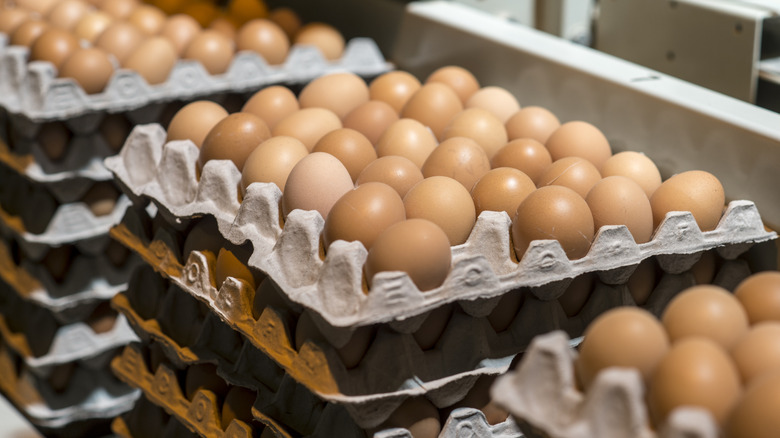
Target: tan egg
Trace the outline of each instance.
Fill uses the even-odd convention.
[[[167,80],[177,61],[177,55],[174,47],[170,41],[162,37],[151,37],[141,42],[125,60],[123,67],[135,71],[151,85],[161,84]]]
[[[202,1],[186,2],[178,8],[177,12],[186,14],[195,18],[202,27],[207,27],[216,15],[217,17],[220,12],[219,8],[213,2],[200,0]]]
[[[415,120],[407,118],[402,118],[390,125],[384,132],[375,146],[378,157],[383,157],[393,155],[397,155],[407,158],[421,169],[425,161],[438,144],[434,135],[421,123]]]
[[[412,334],[414,339],[422,350],[428,350],[434,348],[446,329],[454,309],[450,306],[443,306],[431,311],[417,330]]]
[[[493,402],[490,396],[490,390],[497,376],[493,375],[483,375],[478,378],[474,385],[468,392],[465,397],[454,405],[443,410],[442,414],[442,418],[448,418],[453,410],[462,407],[467,407],[481,410],[485,416],[488,424],[495,425],[505,422],[509,415],[508,411],[499,406]]]
[[[192,251],[206,252],[210,252],[212,257],[217,257],[218,254],[225,242],[217,228],[216,220],[212,217],[205,217],[195,222],[186,233],[186,237],[182,246],[182,262],[186,263]]]
[[[743,382],[746,386],[763,375],[780,369],[780,322],[772,321],[766,321],[751,327],[737,342],[730,351],[732,357],[739,371]]]
[[[202,100],[193,102],[186,105],[176,112],[167,129],[167,141],[190,139],[196,146],[201,147],[205,138],[211,129],[219,122],[228,116],[228,112],[220,105],[214,102]]]
[[[238,34],[238,25],[232,21],[231,17],[223,16],[218,16],[213,19],[207,28],[216,31],[222,34],[231,40],[235,42]]]
[[[270,132],[265,122],[252,114],[244,113],[234,113],[217,122],[204,139],[198,160],[198,164],[201,169],[209,160],[231,160],[239,171],[241,171],[248,156],[255,148],[271,136]]]
[[[488,170],[476,183],[471,190],[471,195],[476,208],[477,216],[483,211],[504,211],[512,218],[521,202],[537,188],[527,175],[516,169],[504,167]]]
[[[70,245],[66,245],[58,247],[54,247],[47,251],[41,262],[45,269],[57,283],[62,283],[70,272],[70,267],[74,258],[77,257],[75,247]]]
[[[780,321],[780,272],[772,271],[767,271],[758,273],[752,275],[740,282],[734,290],[734,295],[738,299],[748,315],[749,323],[754,324],[765,321]]]
[[[478,143],[467,137],[453,137],[444,141],[434,149],[425,162],[421,169],[424,177],[439,176],[444,176],[452,178],[459,182],[469,191],[480,178],[490,170],[490,165],[488,157]]]
[[[270,11],[268,18],[270,20],[277,24],[285,33],[291,40],[298,32],[302,25],[301,19],[293,9],[286,7],[276,7]]]
[[[89,5],[83,1],[79,0],[65,0],[57,3],[48,13],[46,19],[53,25],[68,30],[73,29],[81,18],[91,9]]]
[[[518,208],[513,218],[511,231],[517,259],[521,260],[531,242],[535,240],[547,239],[558,241],[569,259],[579,259],[587,254],[594,236],[594,226],[591,212],[585,200],[573,190],[563,186],[552,185],[540,188],[528,195]]]
[[[285,217],[294,209],[311,210],[317,210],[323,218],[327,218],[331,209],[338,199],[354,187],[352,180],[347,170],[338,159],[329,154],[321,152],[313,152],[302,159],[294,166],[287,179],[282,199],[282,210]]]
[[[376,182],[369,182],[361,185],[344,194],[332,207],[326,220],[322,234],[325,247],[328,248],[333,241],[340,240],[361,242],[365,248],[370,250],[379,234],[392,225],[406,219],[403,200],[393,188],[385,184]]]
[[[46,30],[36,39],[31,48],[30,53],[30,61],[46,61],[51,62],[58,70],[68,57],[76,50],[80,47],[77,37],[65,30],[51,27]]]
[[[251,113],[259,117],[265,121],[272,130],[278,121],[300,109],[296,96],[291,90],[284,86],[274,85],[260,90],[254,94],[244,105],[241,111]]]
[[[247,266],[240,260],[236,256],[233,252],[221,247],[217,256],[215,267],[215,276],[216,286],[219,290],[227,277],[232,277],[236,279],[241,280],[247,284],[252,290],[256,289],[254,276]]]
[[[313,80],[302,89],[298,98],[302,108],[316,107],[329,109],[342,119],[355,108],[369,100],[369,90],[363,79],[353,73],[346,72],[325,75]]]
[[[252,424],[254,417],[252,414],[251,409],[257,397],[258,393],[249,389],[237,386],[232,386],[228,391],[221,409],[221,425],[223,430],[226,430],[227,428],[234,419],[241,421],[248,425]]]
[[[437,139],[444,140],[444,130],[452,118],[462,110],[463,106],[458,97],[452,89],[443,84],[434,82],[424,85],[412,95],[404,106],[400,114],[401,118],[410,118],[418,121],[432,130]]]
[[[503,125],[493,114],[486,110],[479,108],[470,108],[460,112],[453,117],[443,131],[444,139],[448,139],[454,137],[466,137],[475,140],[486,152],[488,159],[492,159],[499,150],[507,144],[507,137],[505,129]]]
[[[496,306],[486,318],[495,332],[499,333],[508,329],[517,315],[525,299],[525,294],[523,289],[517,289],[503,295]]]
[[[705,337],[714,341],[726,349],[730,349],[748,329],[748,321],[746,313],[736,298],[726,290],[718,286],[712,285],[697,285],[684,290],[669,302],[662,316],[662,321],[672,342],[689,337]]]
[[[641,186],[649,199],[662,182],[660,172],[652,160],[642,153],[630,151],[626,151],[615,154],[606,160],[602,166],[601,171],[603,177],[613,176],[617,175],[627,177],[633,180]]]
[[[58,0],[15,0],[16,6],[20,7],[39,14],[42,16],[46,16],[51,9],[58,3]]]
[[[631,233],[636,243],[641,244],[649,241],[653,231],[652,214],[650,203],[641,187],[632,180],[621,176],[611,176],[598,181],[588,193],[585,199],[592,212],[594,220],[594,225],[597,230],[606,225],[625,225]]]
[[[194,37],[183,54],[183,58],[195,60],[199,61],[204,67],[209,74],[214,75],[225,73],[233,60],[234,44],[231,40],[217,31],[206,29]]]
[[[214,393],[218,399],[222,398],[227,393],[228,389],[227,383],[217,374],[217,367],[213,364],[205,362],[191,365],[186,369],[185,384],[185,395],[188,400],[192,400],[198,390],[206,389]]]
[[[402,199],[410,189],[419,182],[423,180],[423,175],[419,168],[412,162],[408,159],[401,156],[391,155],[379,158],[368,164],[359,175],[356,181],[356,186],[370,182],[381,182],[393,187]]]
[[[642,260],[627,281],[626,286],[636,305],[643,306],[655,288],[657,283],[658,271],[657,263],[653,257]]]
[[[83,48],[75,51],[71,54],[63,64],[60,70],[60,77],[74,79],[82,88],[88,94],[94,94],[102,92],[108,83],[114,72],[114,68],[108,54],[100,48]]]
[[[107,302],[101,302],[89,316],[84,321],[92,330],[96,334],[106,333],[112,330],[115,326],[118,314],[109,306],[111,305]]]
[[[249,50],[259,54],[271,65],[275,65],[282,64],[287,58],[290,46],[290,42],[283,29],[273,22],[266,19],[255,19],[249,21],[242,26],[238,32],[236,39],[237,51]]]
[[[394,224],[388,228],[377,237],[368,253],[365,266],[365,272],[369,285],[373,283],[374,275],[379,272],[388,271],[401,271],[407,273],[418,289],[424,292],[439,287],[445,280],[450,270],[451,256],[450,243],[444,231],[434,223],[423,219],[410,219]]]
[[[259,145],[249,154],[243,168],[241,184],[242,193],[245,193],[247,187],[254,182],[275,183],[283,193],[288,176],[293,167],[302,159],[310,153],[304,144],[295,138],[286,136],[276,136],[270,138]]]
[[[315,145],[311,152],[326,152],[336,157],[342,162],[349,172],[354,182],[363,169],[371,162],[377,159],[376,151],[370,141],[361,133],[352,129],[346,128],[342,128],[330,132],[324,135]]]
[[[370,99],[383,101],[387,103],[399,114],[400,114],[405,104],[411,97],[421,86],[420,81],[415,77],[409,73],[404,71],[392,71],[383,74],[374,79],[369,86]]]
[[[68,149],[68,146],[72,138],[72,134],[63,122],[50,122],[42,125],[36,138],[37,143],[39,144],[47,158],[53,161],[58,161],[62,159]]]
[[[563,124],[552,133],[545,144],[551,156],[554,161],[565,157],[580,157],[590,161],[598,170],[613,155],[609,144],[606,138],[598,128],[586,122],[580,121],[571,121]]]
[[[127,17],[127,22],[135,26],[147,36],[151,36],[159,34],[165,24],[167,17],[165,13],[160,9],[151,5],[144,4],[136,6]]]
[[[342,128],[341,122],[337,115],[328,109],[320,108],[304,108],[290,114],[277,122],[272,131],[274,136],[281,135],[285,135],[294,137],[298,139],[311,151],[316,144],[323,136],[332,131]]]
[[[720,219],[725,202],[725,195],[722,185],[716,177],[708,172],[695,170],[679,173],[664,181],[653,194],[651,198],[655,228],[661,223],[669,211],[690,211],[702,231],[709,231],[715,229]]]
[[[434,438],[438,437],[441,430],[441,424],[438,411],[432,403],[423,397],[409,398],[397,408],[386,421],[380,429],[386,429],[396,427],[407,429],[413,438]]]
[[[133,126],[130,123],[121,113],[117,114],[107,114],[101,123],[99,128],[99,132],[102,138],[111,149],[118,152],[124,144]]]
[[[491,165],[493,168],[504,167],[509,167],[517,169],[528,175],[537,185],[543,173],[552,163],[552,158],[544,145],[533,139],[516,139],[508,143],[498,150],[491,160]]]
[[[776,414],[780,405],[780,371],[775,371],[764,376],[749,385],[744,392],[732,410],[724,427],[724,437],[729,438],[773,438],[780,429],[780,416]]]
[[[31,19],[26,21],[16,28],[10,36],[10,45],[17,46],[30,47],[33,43],[49,26],[44,20],[36,19]]]
[[[699,260],[691,267],[690,272],[694,277],[696,284],[711,284],[714,280],[717,268],[716,263],[717,262],[716,257],[713,251],[704,251]]]
[[[528,106],[513,114],[505,123],[505,127],[509,140],[514,140],[522,138],[530,138],[544,144],[553,132],[560,127],[560,122],[554,114],[545,108],[536,106]]]
[[[469,98],[480,89],[479,83],[474,75],[463,67],[453,65],[449,65],[437,69],[426,78],[426,83],[437,82],[445,84],[454,90],[461,101],[461,103],[465,105]]]
[[[197,34],[201,32],[201,27],[195,19],[188,15],[184,14],[177,14],[168,18],[160,30],[159,35],[169,40],[173,45],[177,55],[182,57],[187,47]]]
[[[464,106],[466,108],[481,108],[493,113],[504,125],[510,117],[521,109],[517,99],[507,90],[501,87],[492,86],[482,88],[471,96]]]
[[[93,215],[97,217],[106,216],[113,213],[120,193],[114,185],[110,182],[97,182],[82,196],[81,201],[89,208]]]
[[[124,63],[133,51],[140,45],[145,36],[134,26],[125,22],[114,23],[114,24],[108,28],[99,36],[95,42],[95,46],[106,51],[114,56],[120,64]]]
[[[73,33],[78,37],[91,43],[94,43],[100,35],[103,32],[113,23],[114,19],[109,15],[101,11],[94,10],[84,14],[73,29]]]
[[[347,343],[340,348],[333,347],[336,351],[345,367],[349,369],[356,367],[360,362],[373,341],[376,330],[370,327],[360,327],[355,330]],[[295,347],[298,352],[307,341],[327,344],[327,341],[315,324],[309,312],[304,312],[299,316],[295,330]]]
[[[627,367],[636,368],[640,373],[645,384],[649,383],[658,364],[667,353],[670,347],[670,343],[664,328],[652,314],[645,310],[633,307],[619,307],[607,311],[595,319],[586,329],[575,365],[579,379],[586,388],[590,387],[600,371],[610,367]]]
[[[30,12],[25,9],[17,8],[8,8],[0,10],[0,32],[10,36],[17,28],[30,18]]]
[[[345,45],[344,38],[338,30],[328,24],[316,22],[312,22],[307,24],[300,28],[294,39],[295,44],[304,45],[312,45],[318,48],[321,52],[326,60],[335,60],[340,59],[344,51]]]
[[[741,390],[739,375],[735,366],[724,349],[716,343],[702,337],[691,337],[674,343],[667,354],[658,364],[648,388],[648,407],[655,424],[660,426],[674,409],[681,406],[699,407],[708,410],[718,424],[722,425],[740,396]]]
[[[576,316],[584,307],[593,292],[595,280],[593,273],[585,273],[573,279],[561,296],[557,300],[565,315],[570,318]]]
[[[100,2],[100,9],[117,19],[126,19],[132,12],[136,8],[141,4],[138,0],[104,0]]]
[[[584,158],[576,157],[565,157],[555,161],[545,169],[538,179],[537,184],[539,187],[551,185],[556,185],[568,187],[578,193],[581,197],[585,198],[594,185],[601,180],[601,175],[595,166]]]
[[[476,221],[476,211],[470,193],[455,179],[443,176],[434,176],[424,179],[410,189],[403,199],[407,218],[419,218],[428,220],[439,226],[447,235],[451,246],[462,244],[467,240]]]
[[[390,105],[382,101],[376,100],[370,100],[358,106],[346,115],[342,121],[345,128],[350,128],[358,131],[366,136],[372,145],[378,143],[381,136],[388,127],[399,119],[398,115]]]
[[[107,260],[115,267],[120,268],[125,266],[127,261],[132,253],[129,249],[115,240],[111,240],[107,245],[103,253]]]

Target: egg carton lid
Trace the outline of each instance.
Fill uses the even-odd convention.
[[[57,70],[52,63],[42,61],[28,62],[29,50],[24,47],[6,46],[0,50],[0,102],[9,112],[22,114],[36,122],[72,118],[90,112],[104,111],[113,112],[128,111],[150,103],[180,99],[191,99],[217,93],[251,91],[271,84],[286,83],[304,83],[324,74],[340,71],[349,71],[364,76],[374,76],[390,70],[393,66],[385,61],[376,43],[371,38],[353,38],[347,42],[343,56],[336,61],[327,61],[316,46],[292,45],[285,63],[272,67],[258,54],[248,51],[236,53],[226,73],[211,76],[199,61],[178,59],[166,82],[150,86],[137,72],[126,69],[117,69],[103,92],[89,95],[71,78],[57,78]]]
[[[118,155],[106,159],[106,165],[114,174],[121,189],[137,204],[152,199],[165,219],[172,223],[208,214],[216,219],[220,233],[233,244],[252,243],[254,251],[248,262],[249,266],[268,274],[281,288],[290,300],[321,315],[319,327],[350,328],[378,323],[400,322],[454,301],[473,301],[498,297],[518,287],[531,287],[537,297],[544,300],[555,299],[563,292],[566,281],[584,273],[599,271],[602,278],[612,276],[611,283],[623,283],[643,259],[656,256],[667,272],[687,270],[698,258],[689,256],[715,247],[725,258],[734,258],[753,244],[777,238],[777,233],[766,231],[754,203],[747,201],[731,201],[715,230],[702,232],[689,212],[671,212],[657,229],[651,241],[637,245],[625,226],[605,226],[598,231],[588,254],[579,260],[569,260],[558,242],[550,240],[533,241],[519,264],[513,261],[510,234],[511,221],[506,213],[485,211],[480,215],[466,243],[452,247],[452,268],[442,286],[422,294],[407,275],[401,272],[380,272],[374,278],[368,294],[362,290],[363,267],[368,251],[358,242],[336,242],[328,248],[325,260],[320,259],[320,236],[325,222],[317,211],[295,210],[288,215],[283,228],[278,223],[281,192],[275,184],[251,183],[240,203],[238,190],[241,174],[231,161],[210,161],[204,165],[198,181],[196,167],[199,150],[190,140],[165,142],[166,132],[159,124],[136,126]]]

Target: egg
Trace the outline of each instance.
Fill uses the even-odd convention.
[[[527,175],[516,169],[505,167],[489,170],[474,184],[471,193],[478,217],[483,211],[505,211],[512,219],[520,203],[537,188]]]
[[[435,176],[444,176],[452,178],[459,182],[469,191],[480,178],[490,170],[490,163],[487,155],[482,147],[472,139],[464,137],[452,137],[439,144],[428,157],[421,168],[424,178]]]
[[[234,44],[232,40],[217,31],[207,29],[196,35],[184,51],[183,58],[188,59],[196,60],[200,62],[209,74],[214,75],[225,73],[233,60]]]
[[[376,151],[371,143],[364,135],[357,131],[347,128],[341,128],[330,132],[324,135],[315,145],[311,152],[325,152],[331,154],[340,160],[348,170],[354,182],[357,178],[362,170],[371,162],[377,159]]]
[[[307,45],[311,45],[318,48],[326,60],[334,61],[342,57],[345,47],[345,42],[343,37],[340,32],[333,27],[327,24],[318,22],[312,22],[301,27],[295,37],[294,44]]]
[[[404,71],[390,71],[379,76],[372,81],[369,86],[370,99],[383,101],[389,105],[399,114],[406,103],[411,97],[421,86],[420,81],[415,77],[409,73]]]
[[[696,284],[708,284],[712,283],[715,277],[717,267],[716,264],[716,257],[713,251],[706,251],[701,254],[700,259],[691,267],[690,272],[694,277]]]
[[[466,108],[482,108],[492,113],[504,124],[514,114],[521,110],[520,105],[516,98],[505,88],[494,86],[488,86],[480,89],[471,96],[464,106]]]
[[[99,334],[106,333],[112,330],[115,326],[117,318],[117,314],[116,311],[112,310],[108,302],[103,302],[98,305],[84,322],[86,323],[95,334]]]
[[[73,29],[73,33],[81,39],[94,43],[101,33],[105,31],[114,21],[113,17],[101,11],[94,10],[84,14],[79,20]]]
[[[384,429],[396,427],[407,429],[413,438],[434,438],[438,437],[441,430],[441,424],[438,411],[434,405],[423,397],[417,397],[408,399],[397,408],[386,421],[380,429]]]
[[[311,210],[317,210],[323,218],[327,218],[331,209],[338,199],[353,188],[353,183],[348,171],[338,159],[329,154],[322,152],[313,152],[302,159],[294,166],[288,177],[282,199],[282,210],[285,217],[294,209]]]
[[[66,30],[50,27],[41,34],[35,41],[31,47],[30,52],[30,61],[47,61],[52,63],[59,70],[65,61],[76,49],[80,48],[78,38]]]
[[[287,58],[290,46],[289,40],[283,29],[273,22],[266,19],[254,19],[244,24],[239,30],[236,38],[237,50],[239,51],[248,50],[259,54],[265,59],[268,64],[273,65],[282,64]]]
[[[300,109],[299,104],[295,95],[291,90],[286,87],[278,85],[274,85],[260,90],[253,94],[249,100],[244,105],[241,111],[251,113],[259,117],[265,121],[272,130],[279,121]]]
[[[642,153],[630,151],[625,151],[615,154],[606,160],[602,166],[601,171],[603,177],[614,176],[623,176],[633,180],[642,187],[649,199],[652,196],[656,189],[661,185],[662,181],[660,173],[658,169],[651,159]]]
[[[123,63],[123,67],[134,71],[144,78],[147,83],[151,85],[161,84],[167,80],[177,61],[177,56],[176,51],[172,43],[164,37],[151,37],[141,42],[131,53]]]
[[[80,0],[65,0],[57,3],[48,13],[46,17],[49,22],[53,25],[67,30],[71,30],[76,26],[78,22],[90,9],[88,4]]]
[[[91,186],[89,190],[82,196],[81,200],[90,210],[95,217],[107,216],[113,212],[116,206],[116,202],[120,195],[120,193],[114,185],[110,182],[97,182]]]
[[[283,193],[287,179],[293,167],[302,159],[310,153],[304,144],[295,138],[287,136],[276,136],[264,141],[251,152],[247,158],[242,172],[241,187],[243,194],[252,182],[263,182],[276,184]]]
[[[135,7],[126,18],[127,22],[133,25],[143,32],[146,36],[151,36],[159,34],[165,24],[167,17],[165,13],[160,9],[154,6],[145,4],[142,4]]]
[[[410,118],[418,121],[432,130],[436,138],[440,140],[444,140],[444,130],[452,118],[464,108],[458,97],[452,89],[443,84],[434,82],[426,84],[419,88],[409,99],[404,106],[400,114],[401,118]]]
[[[640,306],[645,304],[655,288],[657,282],[658,272],[657,262],[652,257],[646,259],[639,263],[634,271],[631,275],[626,283],[628,290],[636,305]]]
[[[652,212],[649,201],[641,187],[632,180],[621,176],[610,176],[599,181],[591,188],[585,199],[594,217],[594,225],[597,230],[606,225],[625,225],[631,233],[636,243],[641,244],[649,241],[653,231]]]
[[[268,16],[268,8],[263,0],[233,0],[228,3],[227,10],[231,18],[238,20],[247,20],[252,18]]]
[[[389,155],[375,160],[368,164],[361,172],[356,181],[356,186],[370,182],[381,182],[390,186],[403,198],[410,189],[419,182],[423,180],[423,175],[419,168],[412,162],[408,159],[401,156]]]
[[[28,47],[50,26],[45,21],[38,19],[29,19],[17,27],[10,36],[10,45]]]
[[[517,259],[521,260],[532,241],[546,239],[558,241],[569,259],[576,259],[586,256],[594,236],[594,225],[592,215],[586,202],[578,193],[566,187],[553,185],[539,188],[528,195],[519,206],[513,217],[511,232]]]
[[[251,410],[257,397],[257,393],[249,389],[237,386],[231,386],[227,393],[221,410],[221,426],[224,431],[234,419],[244,422],[248,425],[252,423],[254,419]]]
[[[212,217],[204,217],[194,223],[186,233],[186,237],[182,246],[182,260],[185,264],[192,251],[206,252],[210,252],[213,257],[216,257],[224,244],[224,239],[217,229],[216,220]]]
[[[508,329],[517,315],[525,299],[524,289],[519,289],[507,293],[501,296],[496,306],[487,317],[488,322],[496,333],[502,332]]]
[[[100,2],[100,9],[117,19],[126,19],[132,12],[136,8],[140,5],[139,0],[104,0]]]
[[[450,269],[451,257],[450,242],[445,232],[437,225],[427,220],[421,219],[409,219],[393,225],[383,231],[375,240],[367,256],[365,266],[365,274],[370,286],[375,274],[384,271],[401,271],[407,274],[419,290],[426,291],[439,287],[445,281]]]
[[[390,105],[382,101],[376,100],[370,100],[358,106],[347,114],[342,121],[345,128],[350,128],[360,132],[369,140],[372,145],[378,143],[380,137],[388,127],[399,119],[397,114]]]
[[[301,108],[319,107],[331,110],[341,119],[358,106],[368,101],[369,97],[368,87],[362,78],[353,73],[345,72],[330,74],[316,78],[305,86],[301,91],[298,98]]]
[[[268,19],[272,21],[282,28],[286,35],[291,39],[297,34],[302,25],[301,20],[297,13],[292,9],[288,7],[276,7],[268,14]]]
[[[124,144],[132,128],[132,126],[128,120],[121,114],[107,114],[101,123],[99,129],[99,133],[108,146],[113,150],[118,152]]]
[[[68,149],[72,136],[71,132],[63,122],[50,122],[43,125],[35,139],[48,159],[56,162],[62,159]]]
[[[734,290],[734,295],[739,301],[747,313],[750,324],[755,324],[766,321],[780,321],[780,272],[771,271],[756,273],[741,281]]]
[[[747,315],[737,299],[725,289],[714,285],[698,285],[685,290],[673,298],[667,306],[662,316],[662,321],[673,343],[687,337],[699,336],[708,338],[729,350],[748,329],[748,322]]]
[[[205,363],[191,364],[186,370],[184,389],[185,395],[188,400],[192,400],[198,390],[206,389],[212,392],[220,399],[227,393],[228,387],[226,383],[217,373],[215,364]]]
[[[749,385],[753,381],[763,375],[780,369],[780,322],[772,321],[766,321],[755,325],[739,339],[730,352],[745,385]]]
[[[654,316],[645,310],[633,307],[620,307],[604,312],[588,325],[576,360],[575,367],[579,380],[588,389],[596,378],[599,372],[610,367],[630,367],[638,370],[645,384],[649,383],[658,365],[669,351],[670,343],[664,328]]]
[[[80,48],[72,53],[63,64],[60,70],[60,77],[74,79],[87,94],[94,94],[102,92],[108,83],[114,72],[114,68],[108,54],[100,48]]]
[[[372,326],[356,328],[347,343],[339,348],[333,347],[344,365],[347,369],[355,368],[360,362],[373,341],[376,330]],[[324,337],[315,324],[309,312],[304,312],[299,316],[295,330],[295,347],[297,351],[300,351],[303,345],[308,341],[312,341],[320,343],[327,343]]]
[[[560,121],[553,113],[545,108],[537,106],[529,106],[521,109],[512,115],[505,123],[505,127],[509,140],[514,140],[524,138],[528,138],[533,139],[543,144],[546,143],[552,133],[560,127]]]
[[[233,252],[227,249],[221,248],[218,253],[215,266],[215,285],[217,289],[220,289],[225,280],[230,277],[240,280],[247,284],[252,290],[256,289],[256,284],[254,276],[247,266],[240,260],[236,256]]]
[[[724,437],[729,438],[772,438],[780,428],[780,418],[777,414],[780,403],[780,371],[775,371],[757,379],[748,386],[732,410],[724,427]]]
[[[260,144],[269,138],[271,134],[265,122],[252,114],[244,113],[234,113],[217,122],[204,139],[200,149],[198,164],[201,169],[209,160],[231,160],[239,171],[242,170],[248,155]]]
[[[228,16],[221,15],[214,18],[209,24],[208,28],[222,34],[232,41],[236,41],[238,33],[238,29],[239,25],[235,22]]]
[[[10,35],[21,25],[30,18],[30,12],[20,8],[7,8],[0,11],[0,32]]]
[[[44,16],[57,4],[57,0],[15,0],[16,6],[26,9]]]
[[[219,16],[219,9],[213,2],[200,0],[202,1],[186,2],[181,6],[180,6],[177,11],[193,17],[198,22],[200,26],[204,27],[208,26],[215,16]]]
[[[585,159],[577,157],[565,157],[555,161],[545,169],[538,179],[537,184],[539,187],[551,185],[557,185],[567,187],[578,193],[581,197],[585,198],[589,192],[601,179],[601,175],[595,166],[590,162]]]
[[[593,273],[585,273],[573,279],[569,285],[557,300],[564,313],[567,317],[571,318],[579,314],[589,299],[594,288],[595,279]]]
[[[143,34],[136,27],[124,22],[114,24],[108,28],[99,36],[95,42],[95,46],[104,50],[114,56],[120,64],[124,62],[136,48],[140,45],[144,38]]]
[[[702,231],[710,231],[716,228],[721,216],[725,202],[725,193],[720,181],[713,175],[707,172],[694,170],[680,173],[673,176],[662,183],[653,194],[650,200],[653,211],[654,223],[655,228],[663,221],[667,213],[674,211],[690,211]]]
[[[277,122],[272,131],[274,136],[283,135],[291,136],[298,139],[311,151],[318,141],[325,135],[330,132],[343,127],[339,118],[336,114],[329,110],[324,108],[304,108],[290,114]]]
[[[468,407],[481,410],[485,416],[489,425],[496,425],[505,422],[509,415],[508,411],[494,403],[490,396],[490,390],[497,376],[493,375],[483,375],[478,378],[474,385],[468,392],[465,397],[453,405],[445,409],[442,413],[442,418],[448,418],[453,410],[462,407]]]
[[[439,226],[446,234],[452,246],[464,243],[469,236],[476,220],[476,211],[470,193],[457,180],[444,176],[432,176],[423,180],[411,188],[403,198],[407,218],[420,218],[428,220]]]
[[[159,35],[169,40],[174,47],[177,56],[183,56],[187,47],[197,34],[201,32],[201,27],[195,19],[188,15],[184,14],[177,14],[168,18],[160,30]]]
[[[414,339],[422,350],[428,350],[434,348],[437,342],[446,329],[453,312],[452,306],[442,306],[430,311],[423,322],[417,330],[412,334]]]
[[[454,90],[461,101],[461,103],[465,105],[469,98],[480,89],[479,82],[473,74],[463,67],[453,65],[449,65],[438,68],[427,77],[426,83],[437,82],[445,84]]]
[[[554,161],[567,157],[580,157],[589,161],[599,170],[612,155],[611,148],[608,141],[601,131],[590,123],[579,121],[571,121],[563,124],[552,133],[545,144],[551,156]]]
[[[210,130],[219,122],[228,116],[228,112],[220,105],[211,101],[202,100],[190,103],[181,108],[173,117],[167,129],[167,141],[182,140],[189,139],[200,148]]]
[[[536,140],[530,139],[518,139],[509,142],[496,152],[491,161],[492,168],[505,167],[509,167],[518,169],[530,177],[537,184],[545,169],[549,167],[552,163],[552,158],[544,145]]]
[[[393,155],[403,156],[413,162],[418,168],[422,168],[425,161],[432,152],[437,147],[438,143],[433,133],[417,120],[406,118],[402,118],[389,126],[382,135],[375,146],[378,158]]]
[[[488,159],[492,159],[498,151],[507,144],[507,137],[505,129],[503,125],[493,114],[486,110],[479,108],[470,108],[460,112],[453,117],[444,129],[442,138],[447,139],[455,137],[466,137],[475,140],[484,150],[487,155]]]
[[[74,246],[70,245],[65,245],[58,247],[54,247],[47,251],[41,262],[45,269],[57,283],[63,283],[63,282],[70,271],[70,266],[77,254]]]

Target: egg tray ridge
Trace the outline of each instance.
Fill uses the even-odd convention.
[[[619,284],[625,281],[639,262],[654,255],[666,272],[684,272],[699,258],[690,255],[714,248],[725,258],[734,258],[755,243],[777,238],[777,234],[765,230],[755,204],[749,201],[731,201],[715,230],[702,233],[689,212],[671,212],[657,229],[651,241],[637,246],[626,226],[606,226],[599,230],[587,255],[579,260],[569,260],[557,241],[542,240],[533,242],[519,263],[514,262],[510,238],[511,219],[503,212],[482,212],[465,244],[452,247],[452,269],[443,285],[422,294],[404,272],[381,272],[374,277],[371,291],[362,290],[363,266],[368,251],[358,242],[336,242],[329,247],[324,261],[320,257],[320,236],[325,220],[315,211],[296,210],[289,214],[282,229],[279,223],[279,189],[274,184],[252,183],[240,203],[238,188],[241,174],[230,161],[210,161],[204,165],[198,181],[196,167],[199,149],[188,140],[165,143],[166,133],[160,125],[152,124],[135,127],[119,154],[104,160],[121,189],[137,206],[152,200],[169,223],[182,223],[192,217],[208,215],[216,218],[220,233],[234,244],[252,243],[254,251],[248,262],[249,266],[267,274],[280,286],[290,300],[317,312],[319,325],[341,328],[388,322],[414,325],[418,315],[450,302],[459,301],[462,306],[474,306],[473,313],[487,314],[491,301],[518,287],[532,287],[535,295],[543,300],[556,299],[571,279],[583,273],[597,271],[604,283]]]

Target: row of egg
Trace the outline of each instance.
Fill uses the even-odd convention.
[[[780,285],[780,272],[768,271],[752,275],[738,284],[733,295],[726,290],[713,285],[699,285],[685,290],[672,300],[659,320],[644,310],[627,307],[614,309],[601,315],[587,328],[575,366],[578,380],[585,389],[589,388],[600,370],[613,366],[637,368],[641,374],[647,387],[646,399],[651,419],[655,425],[661,425],[672,410],[680,406],[692,406],[706,409],[728,437],[772,437],[780,428],[776,413],[780,403]]]
[[[48,9],[39,8],[32,10],[20,5],[0,9],[0,32],[9,35],[9,44],[30,47],[29,61],[50,61],[57,69],[59,77],[74,79],[89,94],[99,93],[104,90],[117,67],[134,70],[150,84],[160,84],[167,80],[178,59],[198,60],[211,75],[227,72],[236,51],[251,51],[259,54],[271,65],[282,64],[287,57],[291,43],[314,45],[319,48],[328,59],[337,59],[342,55],[345,43],[343,37],[335,28],[323,23],[312,23],[302,26],[298,17],[288,8],[276,10],[267,18],[256,18],[239,25],[225,17],[213,22],[209,28],[204,29],[196,19],[184,13],[167,16],[163,10],[136,0],[103,0],[94,5],[87,0],[64,0],[50,3]]]

